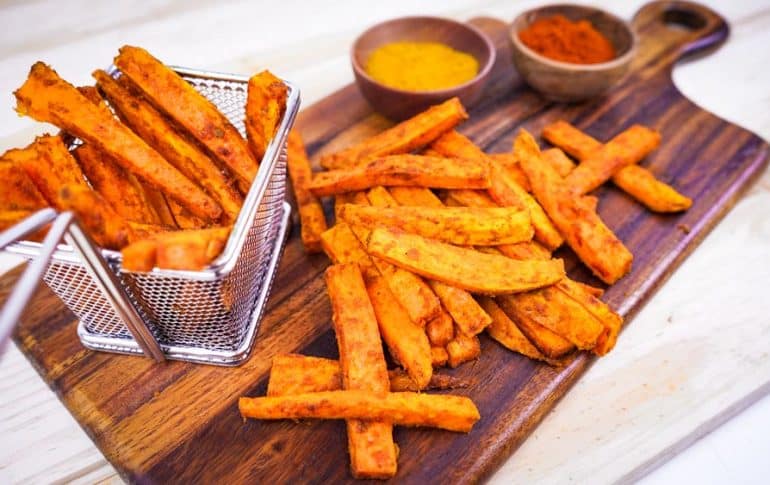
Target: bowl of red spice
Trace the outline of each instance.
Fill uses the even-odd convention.
[[[596,8],[577,5],[551,5],[527,11],[518,16],[511,25],[510,34],[514,64],[524,81],[547,98],[558,101],[575,102],[601,96],[619,82],[626,73],[635,54],[637,39],[629,24],[616,16]]]

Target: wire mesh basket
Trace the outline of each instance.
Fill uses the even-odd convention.
[[[126,306],[141,321],[139,333],[147,333],[151,345],[167,359],[224,365],[237,365],[246,359],[255,338],[286,235],[290,209],[284,201],[286,173],[286,139],[299,107],[299,91],[288,82],[287,106],[276,135],[270,143],[222,254],[202,271],[184,271],[156,269],[145,273],[122,270],[122,255],[116,251],[94,248],[116,279],[120,288],[112,293],[97,276],[97,265],[80,246],[59,244],[42,279],[79,319],[78,335],[84,346],[90,349],[131,354],[148,353],[147,345],[137,334],[136,325],[126,319]],[[245,135],[244,119],[248,79],[239,76],[180,68],[173,69],[207,98]],[[41,257],[42,244],[22,241],[6,246],[7,251],[33,259]],[[113,76],[120,76],[114,66],[110,71]]]

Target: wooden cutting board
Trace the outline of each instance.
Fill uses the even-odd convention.
[[[41,289],[15,336],[16,342],[92,439],[127,480],[142,482],[189,481],[336,482],[350,480],[344,425],[340,422],[242,422],[236,408],[239,395],[264,395],[272,355],[291,352],[336,358],[336,345],[330,322],[330,309],[321,274],[329,262],[323,255],[307,257],[302,249],[297,224],[286,247],[265,316],[250,359],[239,368],[223,368],[174,362],[158,365],[149,360],[83,350],[76,336],[74,318],[47,289]],[[633,272],[607,291],[605,299],[629,319],[724,214],[764,166],[770,149],[763,140],[702,110],[681,96],[670,80],[671,65],[686,54],[700,54],[726,40],[728,29],[724,21],[703,9],[677,3],[680,14],[664,14],[666,3],[653,3],[642,9],[633,20],[641,39],[639,54],[627,80],[605,99],[568,106],[547,102],[521,84],[510,64],[505,24],[495,19],[475,19],[470,22],[490,34],[499,49],[498,61],[484,100],[471,111],[471,119],[460,129],[488,151],[507,151],[519,126],[538,134],[546,123],[563,117],[599,139],[606,140],[635,122],[661,130],[663,143],[643,164],[696,201],[684,215],[666,216],[650,214],[611,186],[600,190],[600,215],[636,255]],[[481,359],[451,372],[471,384],[458,392],[473,397],[483,417],[468,435],[432,430],[396,428],[395,439],[401,450],[397,480],[408,482],[472,482],[488,476],[507,458],[594,359],[581,353],[560,369],[540,365],[507,351],[483,336]],[[304,111],[298,125],[314,156],[346,145],[390,125],[372,113],[354,86],[347,86]],[[596,284],[568,250],[562,251],[573,277]],[[4,294],[16,278],[13,272],[0,281]],[[691,29],[665,23],[665,19],[689,25]],[[700,27],[693,13],[696,9],[705,21]]]

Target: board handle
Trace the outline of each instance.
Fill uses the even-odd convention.
[[[714,50],[726,41],[729,36],[729,25],[723,17],[712,9],[697,3],[685,1],[657,1],[644,5],[635,15],[631,23],[639,38],[640,51],[648,54],[638,61],[646,64],[654,60],[672,65],[683,58],[702,55]]]

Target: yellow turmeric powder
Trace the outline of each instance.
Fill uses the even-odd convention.
[[[428,91],[445,89],[457,86],[471,80],[477,75],[479,67],[478,61],[471,55],[454,49],[444,44],[433,42],[414,42],[405,41],[386,44],[377,48],[366,61],[365,72],[374,79],[390,87],[411,91]]]

